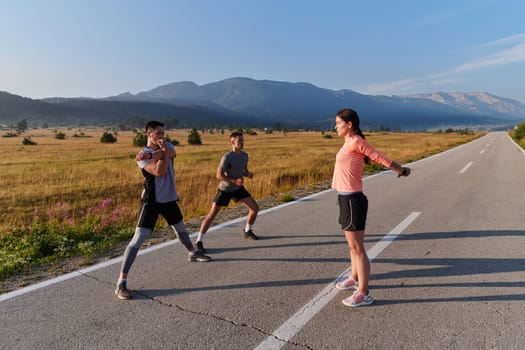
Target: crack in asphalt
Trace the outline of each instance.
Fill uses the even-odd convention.
[[[220,316],[206,312],[196,311],[182,307],[180,305],[168,303],[156,298],[140,292],[134,291],[134,293],[139,295],[145,298],[158,303],[163,306],[173,307],[178,309],[178,310],[192,314],[204,316],[213,318],[220,321],[229,323],[237,327],[244,327],[252,329],[264,335],[273,337],[279,341],[288,344],[296,346],[301,346],[306,348],[310,350],[314,350],[313,348],[305,344],[301,344],[289,341],[282,339],[263,329],[246,323],[240,323],[236,321]]]
[[[299,347],[303,347],[310,350],[316,350],[307,344],[302,344],[282,339],[263,329],[246,323],[240,323],[230,319],[209,313],[205,312],[196,311],[182,307],[180,305],[168,303],[144,293],[135,290],[131,293],[133,293],[142,297],[145,299],[150,300],[159,304],[163,306],[172,307],[187,313],[209,317],[220,321],[229,323],[237,327],[244,327],[252,329],[266,336],[274,338],[280,342],[291,345]],[[82,276],[89,278],[101,283],[112,286],[113,283],[103,280],[89,274],[81,273]]]

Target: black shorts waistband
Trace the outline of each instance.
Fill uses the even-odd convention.
[[[362,191],[358,191],[356,192],[337,192],[339,196],[347,196],[362,195],[363,193]]]

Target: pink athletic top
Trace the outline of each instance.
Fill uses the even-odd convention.
[[[380,153],[364,139],[359,136],[355,135],[350,137],[346,137],[344,144],[336,155],[336,159],[332,184],[332,188],[340,193],[361,192],[363,188],[362,183],[362,177],[364,162],[364,157],[367,156],[373,161],[387,168],[392,164],[391,160]]]

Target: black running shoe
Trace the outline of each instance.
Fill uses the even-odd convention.
[[[189,253],[188,257],[188,261],[191,262],[207,262],[211,260],[211,257],[204,254],[198,251],[195,251],[195,253]]]
[[[245,238],[247,239],[258,240],[258,238],[251,229],[248,231],[243,231],[244,237]]]
[[[196,245],[196,249],[200,252],[204,254],[208,253],[207,252],[205,248],[204,249],[202,241],[197,241],[195,245]]]

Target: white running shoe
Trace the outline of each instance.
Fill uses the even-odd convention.
[[[336,283],[335,287],[338,289],[343,290],[348,290],[352,289],[357,290],[358,288],[358,282],[351,278],[349,278],[347,279]]]
[[[369,305],[373,303],[373,300],[370,294],[370,292],[366,295],[357,290],[353,293],[353,295],[347,298],[342,301],[344,305],[352,307],[356,307],[365,305]]]

